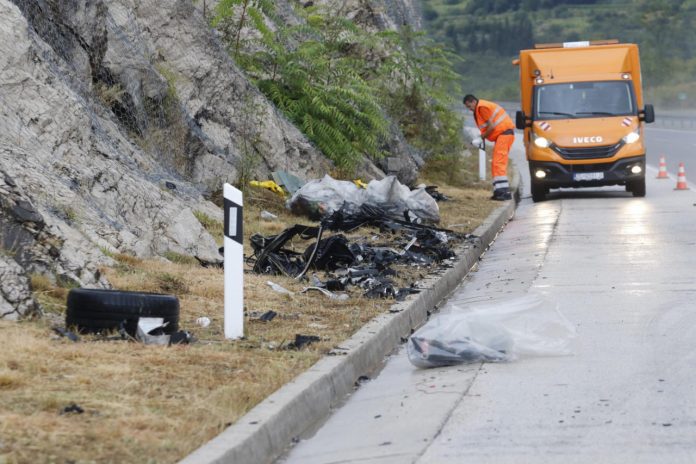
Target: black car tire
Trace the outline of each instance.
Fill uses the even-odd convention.
[[[531,190],[532,198],[533,202],[540,202],[545,200],[546,198],[547,189],[543,185],[532,180],[531,183]]]
[[[644,177],[638,180],[628,182],[626,186],[626,190],[632,192],[634,197],[646,197],[646,182]]]
[[[179,311],[179,302],[177,297],[173,295],[112,290],[77,288],[70,291],[68,295],[66,318],[66,326],[75,327],[80,332],[92,333],[118,329],[123,323],[130,334],[134,335],[139,317],[162,317],[168,324],[165,329],[165,333],[172,333],[178,331]]]

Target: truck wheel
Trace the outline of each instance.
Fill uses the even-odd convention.
[[[121,323],[125,323],[126,329],[133,336],[137,327],[137,320],[141,317],[162,317],[168,324],[164,332],[170,334],[178,330],[179,312],[179,302],[176,296],[172,295],[98,289],[77,288],[71,290],[68,295],[66,315],[66,327],[74,326],[81,332],[97,332],[118,329]]]
[[[545,200],[546,198],[547,189],[541,184],[531,181],[531,190],[533,202],[540,202]]]
[[[646,182],[644,177],[638,180],[632,181],[626,184],[626,190],[632,192],[634,197],[645,197],[646,193]]]

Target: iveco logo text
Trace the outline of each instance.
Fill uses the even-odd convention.
[[[590,137],[573,137],[573,144],[590,143],[600,143],[604,140],[602,136],[592,136]]]

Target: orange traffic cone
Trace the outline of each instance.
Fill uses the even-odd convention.
[[[683,162],[679,164],[678,173],[677,185],[675,189],[676,190],[688,190],[687,182],[686,181],[684,164]]]
[[[657,177],[657,179],[665,179],[669,178],[668,176],[665,157],[666,156],[662,155],[660,156],[659,167],[659,171]]]

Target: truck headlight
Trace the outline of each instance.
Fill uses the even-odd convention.
[[[542,148],[548,148],[550,144],[550,141],[544,137],[534,135],[534,143],[537,147]]]
[[[623,141],[628,144],[634,143],[640,139],[640,134],[639,129],[635,131],[630,133],[623,137]]]

